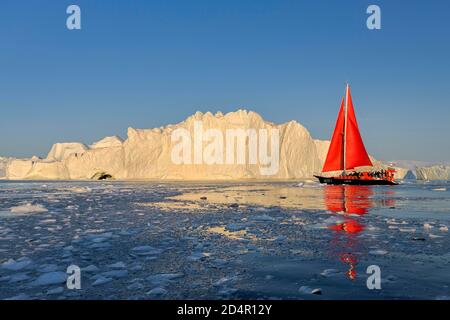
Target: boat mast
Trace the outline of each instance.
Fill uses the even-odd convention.
[[[346,172],[346,144],[347,124],[347,115],[348,103],[349,85],[347,82],[346,87],[345,101],[344,110],[344,129],[343,140],[344,138],[343,145],[344,150],[343,155],[343,164],[344,165],[343,172],[344,176]]]

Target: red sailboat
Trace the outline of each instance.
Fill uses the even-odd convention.
[[[347,84],[345,96],[342,100],[341,105],[332,139],[322,171],[322,175],[316,177],[321,183],[334,184],[369,185],[395,185],[394,176],[395,170],[392,168],[383,169],[376,171],[373,170],[373,165],[369,157],[360,134],[352,101],[349,84]]]

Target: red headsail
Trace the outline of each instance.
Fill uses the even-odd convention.
[[[322,172],[332,171],[350,170],[362,166],[373,166],[371,161],[368,155],[361,137],[358,126],[350,92],[349,86],[347,86],[346,98],[342,100],[341,106],[336,123],[336,125],[323,169]]]

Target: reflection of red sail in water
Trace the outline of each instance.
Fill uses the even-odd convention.
[[[352,280],[356,279],[357,272],[356,271],[356,265],[358,262],[356,258],[353,254],[350,253],[346,253],[341,255],[340,260],[344,263],[349,264],[349,268],[346,273],[347,277]]]
[[[342,223],[328,227],[330,230],[341,231],[351,234],[355,234],[360,232],[364,230],[364,226],[357,222],[357,221],[350,219],[348,219],[348,220]]]
[[[335,212],[343,212],[349,214],[356,214],[361,215],[366,214],[373,204],[370,198],[373,194],[371,187],[367,186],[357,186],[351,185],[347,186],[339,185],[328,185],[324,187],[325,197],[325,204],[328,210]]]
[[[331,243],[337,248],[340,261],[348,265],[348,269],[346,272],[347,277],[352,280],[356,279],[356,267],[358,260],[352,251],[357,250],[358,240],[356,236],[364,230],[365,226],[358,221],[358,217],[352,218],[348,215],[363,215],[368,214],[370,210],[376,203],[373,199],[374,191],[371,186],[345,185],[326,185],[324,188],[324,199],[326,208],[330,211],[337,213],[344,213],[344,221],[328,227],[328,229],[335,231],[336,238]],[[381,191],[382,198],[381,201],[376,201],[377,206],[394,206],[396,201],[392,198],[395,193],[393,190]]]
[[[345,213],[345,215],[352,214],[362,215],[367,214],[369,210],[373,205],[370,198],[373,194],[371,187],[365,186],[357,186],[327,185],[324,189],[324,194],[325,204],[327,209],[334,212]],[[348,241],[345,245],[345,249],[350,250],[355,245],[353,236],[363,231],[364,230],[364,226],[354,219],[351,219],[345,216],[345,221],[328,227],[331,230],[344,233],[349,236]],[[356,271],[357,258],[352,253],[347,252],[340,254],[340,260],[350,266],[346,273],[347,277],[352,280],[356,279],[357,272]]]

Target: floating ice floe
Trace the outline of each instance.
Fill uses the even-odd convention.
[[[140,271],[144,269],[143,265],[142,265],[138,263],[136,264],[134,264],[129,267],[129,270],[132,271]]]
[[[110,232],[106,232],[106,233],[91,235],[87,236],[86,239],[87,240],[92,243],[87,247],[91,248],[96,249],[108,248],[111,246],[107,241],[111,239],[114,235]]]
[[[111,247],[111,244],[106,242],[102,242],[100,243],[95,243],[89,246],[89,248],[94,249],[103,249],[103,250],[107,249]]]
[[[9,283],[13,283],[22,282],[30,279],[30,277],[27,273],[21,272],[23,273],[18,273],[10,276],[9,281]]]
[[[55,219],[46,219],[42,220],[38,223],[41,225],[51,224],[56,223],[57,220]]]
[[[100,269],[96,266],[94,265],[90,265],[84,268],[82,268],[82,271],[85,272],[89,273],[94,272],[98,272],[99,270]]]
[[[325,269],[324,271],[320,273],[322,276],[327,277],[337,275],[340,273],[339,270],[335,269]]]
[[[114,278],[118,279],[119,278],[123,278],[128,276],[128,271],[126,270],[111,270],[113,271],[109,271],[101,273],[101,276],[107,278]]]
[[[237,280],[237,277],[235,276],[226,276],[221,278],[212,285],[215,286],[221,286],[227,284],[236,280]]]
[[[36,280],[31,283],[31,285],[36,286],[40,286],[58,284],[66,282],[67,278],[67,274],[63,272],[49,272],[43,274],[36,279]]]
[[[430,232],[429,236],[431,239],[436,238],[443,238],[443,236],[432,234]]]
[[[180,273],[161,273],[163,274],[158,274],[152,275],[146,278],[147,281],[154,285],[155,285],[159,286],[164,285],[175,279],[180,278],[184,276],[184,274]]]
[[[316,229],[326,229],[330,227],[331,226],[338,225],[344,223],[346,220],[341,217],[331,216],[321,222],[314,224],[308,225],[307,228]]]
[[[391,283],[396,282],[397,281],[397,277],[393,275],[389,275],[385,278],[382,278],[381,281],[382,284]]]
[[[117,262],[113,264],[108,265],[108,268],[115,269],[122,269],[126,268],[126,266],[124,262],[120,261],[118,262]]]
[[[59,269],[58,265],[54,264],[43,264],[42,266],[41,264],[37,270],[38,272],[45,273],[57,271]]]
[[[257,222],[273,221],[276,219],[268,215],[264,214],[261,215],[250,216],[249,219],[249,220]]]
[[[129,236],[134,235],[138,232],[137,231],[131,230],[120,230],[122,231],[118,232],[118,235],[125,236]]]
[[[158,249],[151,246],[145,245],[143,246],[138,246],[131,249],[132,253],[140,256],[155,255],[159,254],[163,251],[160,249]]]
[[[18,294],[18,295],[7,298],[4,300],[29,300],[31,299],[30,296],[24,293],[22,293]]]
[[[229,223],[225,228],[230,231],[239,231],[247,228],[248,226],[248,224],[242,223]]]
[[[400,222],[395,219],[388,219],[386,220],[387,224],[392,225],[403,225],[408,223],[405,221],[400,221]]]
[[[238,290],[234,288],[231,288],[226,287],[222,288],[222,289],[218,291],[218,295],[219,294],[223,296],[229,296],[237,292]]]
[[[377,250],[373,250],[369,251],[369,254],[374,255],[386,255],[388,252],[385,250],[379,249],[375,249]]]
[[[87,187],[73,187],[69,188],[65,188],[64,190],[69,191],[72,193],[84,193],[91,192],[92,190],[91,188]]]
[[[296,186],[306,188],[311,188],[315,189],[318,188],[322,188],[322,184],[319,183],[319,182],[311,180],[307,180],[303,182],[305,183],[300,183]]]
[[[141,290],[145,287],[144,286],[140,281],[139,283],[140,279],[133,279],[131,284],[127,286],[127,289],[130,290]]]
[[[64,288],[62,287],[58,287],[51,289],[47,290],[46,294],[49,295],[60,294],[64,292]]]
[[[157,287],[153,289],[152,289],[145,294],[149,295],[154,296],[159,296],[167,294],[167,290],[161,287]]]
[[[10,259],[2,264],[1,264],[0,268],[3,269],[11,271],[18,271],[23,269],[31,265],[32,264],[32,260],[26,257],[21,257],[23,258],[19,258],[17,261],[13,259]]]
[[[10,212],[17,214],[37,213],[46,212],[48,211],[43,205],[39,204],[34,204],[28,203],[26,204],[13,207],[10,208]]]
[[[423,229],[429,230],[433,228],[433,226],[432,225],[428,223],[424,223],[423,227],[425,228]]]
[[[196,252],[187,257],[188,262],[189,261],[197,261],[210,256],[210,253],[204,252]]]
[[[322,290],[319,288],[312,289],[311,287],[307,286],[301,286],[299,289],[299,293],[304,294],[311,294],[320,295],[322,294]]]
[[[101,276],[99,276],[94,282],[92,285],[95,286],[102,285],[108,283],[112,281],[112,278],[108,278]]]

